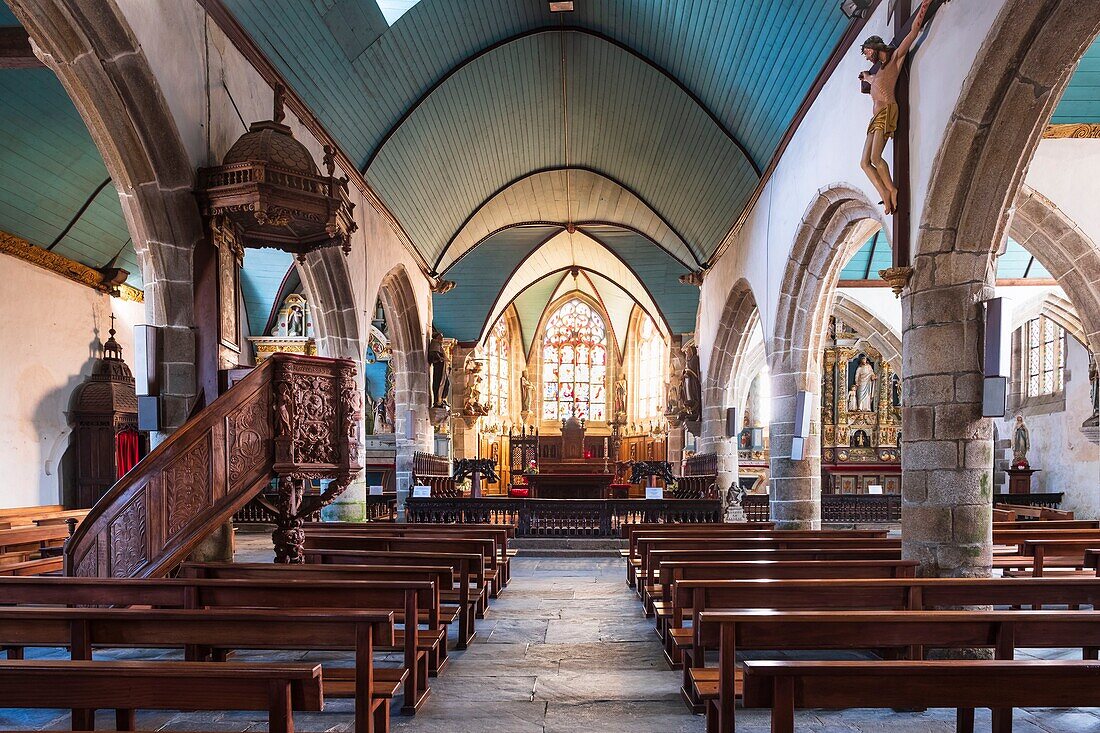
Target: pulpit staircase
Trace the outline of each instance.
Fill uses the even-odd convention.
[[[287,562],[301,561],[302,518],[338,496],[360,470],[358,463],[361,402],[353,361],[276,353],[168,437],[102,496],[65,546],[65,575],[85,577],[154,577],[166,575],[274,479],[279,479],[278,505],[270,507],[279,519],[274,537],[278,559]],[[315,478],[333,479],[323,495],[305,496],[306,483]]]

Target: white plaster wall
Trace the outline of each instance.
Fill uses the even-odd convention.
[[[1026,177],[1026,184],[1050,200],[1095,243],[1100,241],[1100,208],[1096,204],[1100,197],[1100,139],[1047,139],[1040,142]]]
[[[1032,490],[1038,492],[1066,492],[1061,509],[1074,511],[1078,519],[1100,519],[1100,447],[1089,442],[1079,428],[1091,413],[1087,350],[1077,341],[1071,337],[1066,340],[1066,410],[1045,414],[1025,414],[1025,422],[1029,429],[1031,444],[1028,459],[1032,466],[1041,470],[1033,478]],[[1010,415],[998,423],[999,434],[1003,440],[1012,437],[1014,415]]]
[[[199,3],[188,0],[116,0],[137,37],[162,90],[193,166],[217,165],[224,154],[253,121],[271,119],[273,92],[253,66],[242,56],[215,23],[208,19]],[[353,185],[348,186],[359,226],[348,262],[356,300],[360,334],[365,348],[366,327],[372,315],[380,281],[394,266],[404,265],[415,290],[422,327],[427,331],[431,322],[431,295],[427,279],[389,224]],[[296,138],[308,148],[320,167],[324,148],[288,109],[285,122],[291,128]],[[355,171],[342,173],[354,180]]]
[[[762,323],[769,336],[774,330],[776,304],[791,247],[802,217],[819,189],[842,183],[864,191],[873,203],[879,198],[859,166],[867,125],[872,113],[870,98],[859,91],[858,73],[869,66],[859,53],[858,42],[845,56],[806,115],[733,246],[714,265],[703,284],[697,329],[704,372],[707,368],[727,294],[740,277],[747,277],[762,312]],[[946,126],[963,85],[984,39],[1004,4],[1003,0],[949,3],[940,10],[919,51],[913,57],[911,75],[911,169],[914,248],[927,186]],[[860,37],[877,34],[890,38],[886,16],[889,3],[882,3]],[[886,156],[892,155],[892,144],[887,146]]]
[[[892,329],[901,338],[901,301],[897,298],[889,287],[879,288],[838,288],[837,292],[858,303]]]
[[[116,314],[117,339],[123,347],[125,360],[132,366],[133,325],[144,321],[144,305],[116,299],[9,256],[0,256],[0,302],[5,303],[6,345],[4,357],[0,361],[0,388],[5,396],[0,402],[0,461],[5,475],[0,491],[0,508],[61,503],[58,465],[69,443],[70,426],[67,415],[73,390],[89,375],[110,327],[110,312]]]

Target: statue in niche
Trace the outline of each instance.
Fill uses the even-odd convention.
[[[850,387],[854,386],[856,390],[856,410],[861,411],[872,412],[875,408],[875,388],[878,377],[873,366],[865,355],[861,354],[858,358],[858,364],[854,371]]]
[[[849,389],[846,403],[846,407],[849,412],[854,412],[859,410],[856,386],[852,385]]]
[[[294,304],[289,307],[287,319],[287,337],[303,337],[306,335],[305,330],[305,316],[304,311],[300,305]]]
[[[1015,416],[1015,424],[1012,441],[1013,456],[1012,465],[1013,468],[1029,468],[1030,465],[1027,458],[1027,454],[1030,448],[1030,440],[1029,431],[1025,423],[1022,415]]]
[[[427,355],[431,377],[432,391],[432,407],[449,407],[450,372],[446,350],[443,343],[443,336],[441,332],[434,329],[427,351]]]
[[[520,379],[520,391],[521,413],[526,415],[531,411],[533,391],[533,385],[529,378],[526,368],[522,373]]]
[[[692,421],[700,420],[701,414],[701,390],[700,365],[697,350],[695,344],[688,344],[684,349],[684,365],[681,386],[681,404],[682,414],[685,420]]]
[[[866,431],[858,430],[852,434],[850,445],[853,448],[866,448],[870,447],[870,441]]]
[[[620,372],[614,386],[614,411],[613,418],[617,420],[625,419],[627,408],[628,383],[625,374]]]
[[[891,378],[891,395],[892,405],[895,407],[901,407],[901,382],[900,377],[895,373]]]
[[[923,0],[913,22],[911,29],[896,48],[890,46],[879,36],[869,36],[860,47],[866,60],[880,65],[876,74],[869,71],[860,72],[858,80],[868,84],[873,104],[873,115],[867,129],[861,166],[878,192],[886,214],[894,214],[898,204],[898,189],[893,180],[888,166],[882,154],[887,140],[893,137],[897,129],[899,112],[895,94],[896,84],[907,56],[922,27],[931,0]]]

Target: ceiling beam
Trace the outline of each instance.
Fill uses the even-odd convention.
[[[23,27],[16,26],[14,27],[0,27],[0,69],[39,68],[44,68],[44,64],[34,54],[27,31]]]

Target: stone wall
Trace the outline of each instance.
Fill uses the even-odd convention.
[[[119,300],[12,257],[0,256],[0,302],[4,303],[6,342],[4,358],[0,360],[0,384],[6,385],[6,397],[0,401],[0,465],[4,466],[5,480],[0,491],[0,508],[63,503],[62,483],[73,479],[63,475],[62,458],[69,446],[71,429],[68,415],[73,390],[90,374],[103,340],[107,340],[111,313],[115,313],[117,336],[127,363],[133,365],[133,324],[143,321],[143,305]]]

